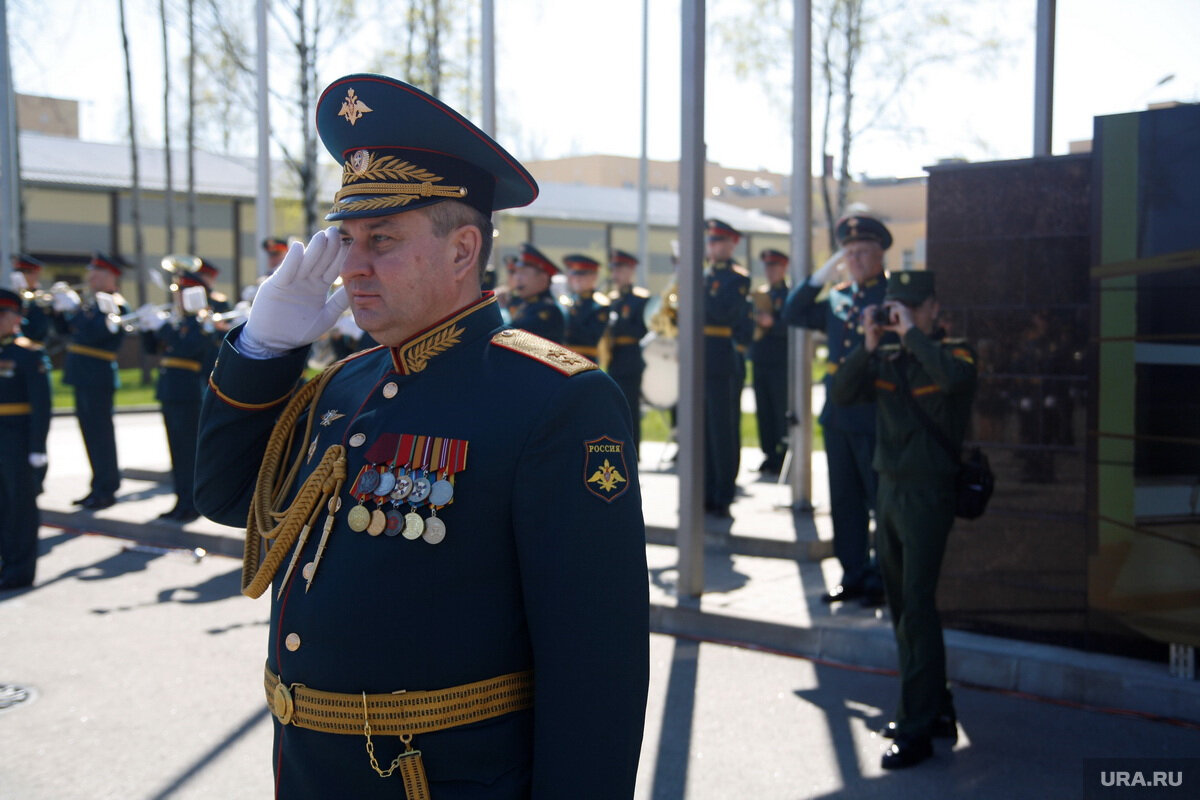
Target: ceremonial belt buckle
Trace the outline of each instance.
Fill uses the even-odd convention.
[[[295,704],[292,689],[305,686],[301,684],[287,685],[280,681],[275,685],[270,702],[271,711],[278,721],[283,725],[289,724],[295,715]]]

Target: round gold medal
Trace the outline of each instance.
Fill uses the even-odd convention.
[[[413,510],[405,515],[405,527],[402,534],[406,539],[413,540],[421,537],[425,527],[425,523],[422,517]]]
[[[347,517],[347,524],[350,529],[356,532],[365,531],[370,522],[371,515],[364,505],[359,504],[349,511]]]
[[[377,508],[370,514],[370,521],[367,528],[367,532],[372,536],[378,536],[385,530],[387,522],[386,516],[382,510]]]

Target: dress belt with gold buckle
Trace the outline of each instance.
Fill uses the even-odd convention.
[[[279,723],[331,734],[365,734],[371,765],[381,777],[388,777],[399,767],[408,800],[427,800],[430,796],[420,752],[411,746],[412,735],[437,731],[481,721],[533,707],[533,675],[531,671],[516,672],[481,681],[438,690],[369,694],[335,693],[312,689],[302,684],[286,685],[267,667],[264,678],[267,703]],[[371,734],[398,735],[406,748],[385,771],[375,758]]]

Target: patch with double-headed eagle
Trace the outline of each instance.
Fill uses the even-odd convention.
[[[625,450],[625,443],[606,436],[584,442],[585,457],[583,475],[585,488],[594,495],[607,502],[611,502],[624,493],[629,487],[629,474],[624,454]]]
[[[492,344],[527,356],[543,363],[568,376],[599,368],[595,362],[547,339],[520,329],[507,329],[493,335]]]

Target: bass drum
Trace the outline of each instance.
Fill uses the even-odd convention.
[[[678,358],[678,340],[651,333],[642,340],[642,353],[645,364],[645,370],[642,377],[641,390],[642,399],[650,406],[660,409],[669,409],[675,406],[678,400],[679,365]]]

